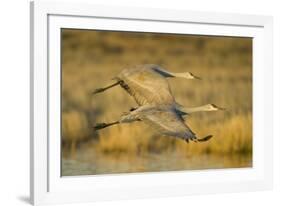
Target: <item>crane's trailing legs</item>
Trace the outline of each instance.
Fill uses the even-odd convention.
[[[114,121],[116,122],[108,123],[98,123],[93,127],[95,131],[96,130],[97,130],[105,128],[113,125],[121,123],[118,121]]]
[[[106,90],[111,88],[120,84],[120,81],[117,82],[113,84],[103,88],[99,88],[94,91],[93,94],[95,94],[103,92]]]

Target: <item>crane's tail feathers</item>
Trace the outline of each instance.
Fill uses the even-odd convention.
[[[212,135],[208,135],[208,136],[198,139],[197,140],[197,141],[202,142],[204,142],[209,140],[214,136]]]

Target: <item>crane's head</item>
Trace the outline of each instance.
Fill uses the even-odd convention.
[[[225,108],[219,107],[214,104],[209,104],[205,105],[205,111],[212,111],[225,110]]]
[[[196,77],[193,73],[189,72],[184,72],[183,74],[182,72],[182,77],[188,79],[194,79],[201,80],[201,78],[197,76]]]

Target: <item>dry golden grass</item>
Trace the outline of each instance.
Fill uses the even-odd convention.
[[[62,112],[63,133],[62,137],[64,145],[63,151],[64,155],[69,153],[70,147],[66,146],[72,142],[72,150],[78,147],[78,143],[82,145],[88,144],[95,152],[111,155],[123,154],[130,155],[143,155],[151,153],[164,153],[176,151],[186,156],[191,156],[205,154],[233,154],[252,155],[252,55],[252,40],[247,38],[206,37],[186,36],[169,36],[144,34],[100,32],[72,30],[64,30],[62,43],[62,72],[63,76],[62,93]],[[189,71],[201,77],[202,81],[178,79],[169,80],[172,91],[179,103],[186,106],[196,106],[211,103],[227,108],[226,112],[214,112],[194,114],[186,118],[187,124],[200,136],[211,134],[215,136],[208,142],[187,144],[180,139],[165,137],[155,137],[148,126],[140,122],[115,126],[102,130],[96,133],[91,129],[92,125],[98,122],[109,122],[117,120],[123,112],[127,111],[136,104],[130,96],[119,87],[114,88],[92,97],[91,92],[96,88],[112,83],[111,79],[126,67],[144,63],[150,63],[159,64],[168,70],[175,72]],[[90,144],[89,139],[93,140]]]

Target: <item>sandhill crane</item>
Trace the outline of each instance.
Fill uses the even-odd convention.
[[[165,70],[158,65],[150,64],[145,65],[140,65],[130,69],[123,70],[120,74],[115,77],[116,83],[106,87],[97,89],[92,93],[96,94],[102,92],[115,86],[119,85],[129,93],[135,100],[139,106],[146,105],[174,105],[177,111],[183,115],[200,111],[215,111],[223,109],[213,104],[209,104],[201,106],[202,107],[188,108],[184,107],[176,102],[172,94],[168,83],[165,78],[174,77],[180,77],[188,79],[201,79],[189,72],[179,73],[173,73]],[[135,108],[131,109],[134,110]]]
[[[212,137],[212,135],[208,135],[202,138],[198,139],[194,132],[185,124],[182,117],[175,109],[172,105],[156,105],[158,106],[145,105],[138,108],[126,114],[122,115],[119,120],[111,123],[100,123],[95,126],[96,130],[108,127],[116,124],[125,123],[130,123],[136,121],[143,121],[148,124],[158,129],[158,133],[164,136],[170,136],[180,138],[184,140],[188,143],[190,139],[191,140],[196,142],[200,142],[207,141]]]
[[[158,65],[150,64],[140,65],[133,68],[123,70],[120,74],[113,78],[116,82],[113,84],[103,88],[96,89],[93,93],[96,94],[102,92],[115,86],[119,85],[129,93],[134,98],[138,105],[143,105],[150,104],[148,105],[168,104],[172,104],[175,102],[174,98],[171,94],[170,88],[166,78],[179,77],[189,79],[200,79],[189,72],[179,73],[173,73],[165,70]]]

